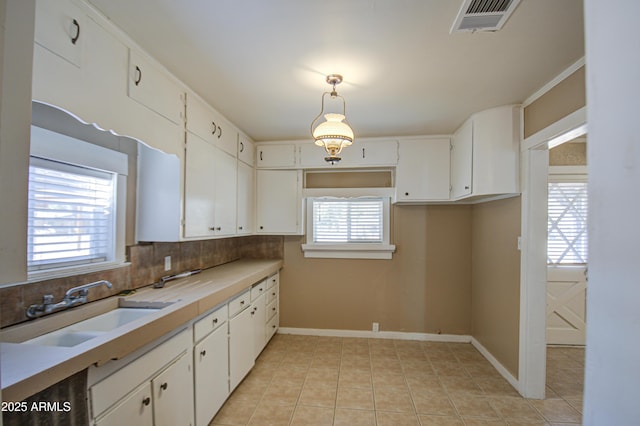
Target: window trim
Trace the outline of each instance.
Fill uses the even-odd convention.
[[[391,205],[389,197],[375,197],[370,196],[356,197],[340,197],[318,196],[306,198],[306,228],[307,242],[301,246],[306,258],[332,258],[355,259],[391,259],[396,247],[390,243],[390,225]],[[315,200],[332,199],[348,199],[351,198],[370,198],[381,199],[383,203],[383,235],[382,242],[372,243],[350,242],[352,243],[317,243],[313,242],[314,229],[313,228],[313,204]]]
[[[59,162],[91,168],[117,174],[115,183],[116,187],[116,196],[114,210],[116,215],[114,249],[113,259],[102,262],[56,267],[49,269],[32,270],[27,272],[27,283],[46,279],[70,276],[81,272],[86,273],[116,268],[122,266],[126,263],[125,255],[126,209],[126,202],[127,188],[126,183],[128,172],[128,155],[123,153],[39,127],[32,125],[31,130],[30,156],[42,158]]]

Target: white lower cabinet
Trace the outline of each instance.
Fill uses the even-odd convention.
[[[150,383],[145,383],[122,400],[120,404],[108,412],[102,417],[95,421],[95,426],[119,426],[129,424],[134,424],[137,426],[153,425],[153,408],[151,402],[151,398],[152,392]]]
[[[227,319],[227,306],[225,305],[194,324],[194,341],[201,341],[195,345],[193,354],[194,358],[195,415],[196,426],[207,425],[226,400],[229,394],[229,384],[228,380],[229,368],[228,336]]]
[[[255,363],[254,348],[254,324],[250,300],[250,291],[249,289],[229,303],[229,385],[230,391],[233,391],[251,369]]]
[[[108,425],[134,424],[138,426],[151,425],[193,425],[193,374],[191,354],[191,338],[188,330],[184,330],[168,340],[149,350],[128,363],[121,362],[109,363],[101,367],[91,367],[89,372],[90,382],[97,382],[89,387],[90,401],[91,424],[103,426]]]
[[[193,374],[190,354],[184,354],[176,361],[152,380],[154,423],[157,426],[165,426],[193,425]]]
[[[264,324],[266,315],[265,310],[266,306],[265,301],[266,297],[265,293],[266,287],[266,282],[263,281],[253,286],[252,291],[252,308],[254,339],[254,359],[258,357],[266,344],[266,336]],[[255,297],[253,296],[254,292],[254,289],[257,289]]]

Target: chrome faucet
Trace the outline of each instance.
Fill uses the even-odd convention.
[[[109,288],[112,288],[112,283],[106,280],[101,280],[72,288],[66,291],[64,298],[59,303],[54,303],[53,295],[49,294],[44,296],[42,304],[34,304],[29,306],[26,312],[26,316],[33,319],[38,317],[62,310],[78,305],[87,303],[88,289],[94,287],[101,285],[105,285]]]

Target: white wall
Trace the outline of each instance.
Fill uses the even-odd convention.
[[[589,283],[587,313],[587,338],[584,425],[623,425],[638,424],[640,416],[640,284],[638,277],[640,258],[640,227],[637,222],[640,215],[640,133],[636,124],[640,113],[640,40],[637,29],[637,18],[640,14],[640,2],[636,0],[585,0],[586,63],[589,136],[588,152],[589,170]]]

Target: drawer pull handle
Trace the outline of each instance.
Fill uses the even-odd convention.
[[[244,146],[243,142],[240,142],[240,152],[242,153],[244,150]]]
[[[202,350],[200,353],[200,354],[202,357],[206,356],[206,350]]]
[[[142,404],[145,406],[148,406],[149,405],[151,401],[150,397],[147,397],[142,400]]]
[[[244,299],[243,301],[242,299],[240,302],[240,305],[244,305],[245,303]]]
[[[216,318],[213,319],[213,324],[217,324],[218,323],[218,319]]]
[[[262,292],[263,290],[263,288],[259,288],[259,291]]]
[[[162,384],[161,384],[160,388],[163,390],[166,390],[168,387],[168,383],[166,382]]]
[[[75,19],[73,19],[72,23],[76,28],[76,34],[75,36],[71,38],[71,42],[74,46],[75,45],[79,38],[80,34],[80,27],[79,22]]]

